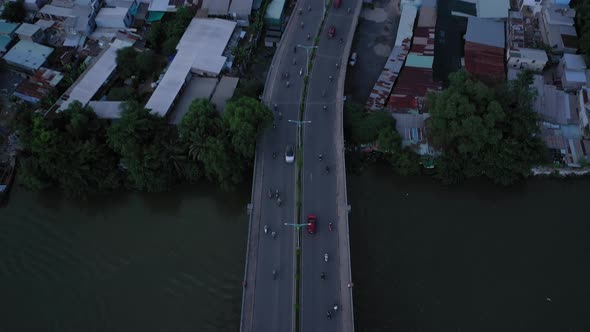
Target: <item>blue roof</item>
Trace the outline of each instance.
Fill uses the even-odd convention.
[[[43,65],[54,49],[40,44],[25,40],[21,40],[16,45],[11,48],[9,52],[5,54],[4,58],[8,64],[17,66],[29,70],[36,70]]]
[[[0,35],[7,35],[11,34],[18,28],[19,24],[17,23],[10,23],[5,20],[0,20]]]
[[[0,51],[6,51],[6,48],[10,42],[11,42],[12,38],[8,36],[0,35]]]

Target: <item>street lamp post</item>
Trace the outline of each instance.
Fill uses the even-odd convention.
[[[312,225],[310,224],[312,223],[303,223],[299,224],[295,223],[286,223],[285,221],[284,225],[287,226],[289,226],[294,227],[298,232],[301,227]],[[301,237],[297,236],[297,249],[301,248],[300,247],[300,238]]]
[[[312,122],[308,120],[303,121],[293,120],[291,120],[289,118],[288,122],[297,124],[298,125],[299,143],[299,148],[301,148],[302,144],[302,124],[308,124]]]
[[[297,45],[297,47],[304,48],[306,51],[306,76],[310,75],[309,74],[309,69],[310,53],[309,55],[310,49],[318,48],[317,47],[319,46],[313,46]]]

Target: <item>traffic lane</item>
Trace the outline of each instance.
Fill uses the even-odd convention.
[[[277,153],[277,158],[273,159],[272,150],[285,151],[281,147],[295,136],[296,130],[285,125],[284,116],[282,121],[277,119],[277,128],[268,128],[264,136],[262,154],[263,161],[266,167],[263,172],[263,189],[272,187],[280,191],[284,205],[278,207],[276,199],[271,200],[267,197],[261,200],[261,228],[268,224],[270,228],[278,233],[277,237],[273,240],[270,234],[265,235],[263,229],[260,231],[258,265],[257,263],[255,296],[262,301],[255,303],[254,310],[256,326],[257,330],[266,331],[289,330],[293,322],[292,311],[293,296],[292,291],[292,278],[287,277],[293,275],[294,241],[293,236],[282,236],[279,220],[295,213],[293,198],[284,197],[286,192],[294,192],[295,173],[292,165],[284,163],[284,153]],[[282,107],[288,117],[297,113],[297,107]],[[272,279],[272,269],[277,269],[280,277],[276,280]],[[271,315],[275,319],[268,319]],[[260,193],[264,195],[268,193]]]

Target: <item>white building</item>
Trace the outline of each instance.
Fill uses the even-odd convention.
[[[542,71],[548,61],[548,58],[546,52],[542,50],[526,48],[521,48],[523,49],[509,50],[508,54],[507,63],[508,67],[520,69],[525,69],[534,71],[538,72]]]
[[[574,54],[564,54],[557,67],[556,72],[561,81],[563,89],[567,91],[577,91],[581,88],[586,85],[588,81],[588,77],[590,74],[588,70],[583,56]]]
[[[559,54],[568,53],[575,54],[578,49],[578,39],[576,30],[574,24],[575,10],[568,6],[560,5],[551,5],[543,8],[539,26],[543,39],[544,43],[550,46],[552,50],[552,53]]]

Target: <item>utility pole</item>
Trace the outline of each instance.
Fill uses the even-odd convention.
[[[293,223],[286,223],[285,221],[284,225],[286,226],[290,226],[293,227],[298,230],[302,227],[311,225],[311,223],[303,223],[299,224]],[[298,235],[297,240],[297,249],[301,248],[300,247],[300,238]]]
[[[308,124],[312,122],[308,120],[307,121],[289,120],[287,120],[288,122],[297,124],[298,126],[299,144],[299,148],[301,148],[302,144],[302,124]]]

